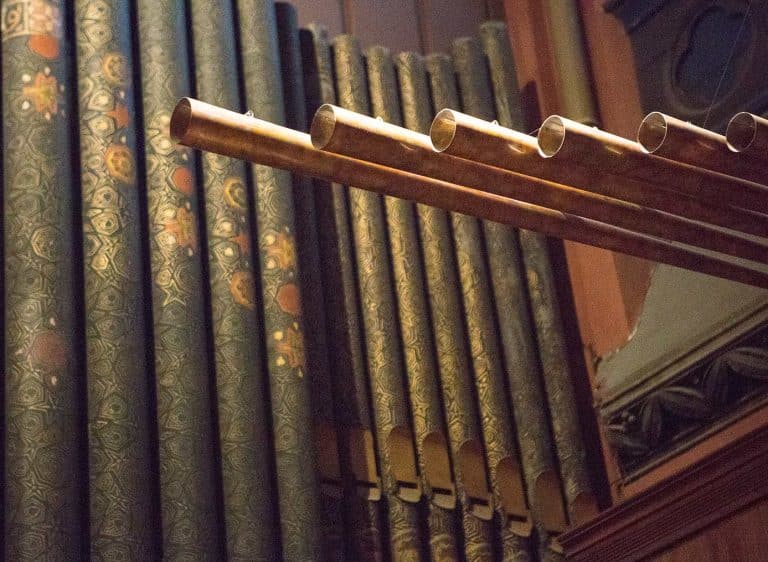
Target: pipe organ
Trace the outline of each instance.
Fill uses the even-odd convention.
[[[579,414],[585,400],[576,386],[549,237],[570,240],[768,289],[768,120],[744,112],[736,115],[723,136],[657,112],[645,117],[635,142],[560,116],[549,116],[535,132],[524,115],[506,25],[493,21],[481,25],[479,36],[456,39],[450,54],[393,53],[381,46],[364,49],[352,34],[331,38],[320,24],[300,29],[292,6],[264,0],[173,0],[126,2],[38,0],[2,3],[4,246],[4,339],[2,543],[6,560],[54,559],[512,561],[564,559],[558,536],[595,516],[606,502],[603,469]]]

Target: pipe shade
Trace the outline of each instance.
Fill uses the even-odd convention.
[[[718,208],[739,207],[765,213],[768,209],[768,188],[755,183],[680,162],[672,161],[646,152],[640,144],[592,127],[587,126],[554,114],[545,120],[538,133],[540,152],[545,158],[558,158],[571,162],[577,162],[591,168],[617,175],[630,177],[657,184],[666,189],[685,194]]]
[[[760,159],[764,162],[768,162],[768,119],[745,112],[742,112],[735,115],[729,123],[726,132],[726,140],[731,151],[750,156]]]
[[[675,193],[655,184],[630,178],[607,174],[601,169],[592,169],[566,158],[543,159],[538,155],[541,139],[537,141],[522,133],[446,108],[435,117],[430,133],[433,144],[438,150],[470,160],[563,184],[691,219],[758,236],[768,236],[768,222],[764,215],[740,209],[726,209],[716,208],[690,197]],[[549,149],[559,149],[563,142],[559,141],[552,145],[547,145]]]
[[[746,155],[737,156],[730,150],[725,136],[659,112],[652,112],[645,117],[638,130],[638,143],[650,154],[714,171],[762,184],[768,183],[768,165]]]
[[[184,145],[336,182],[355,185],[373,192],[400,197],[433,206],[543,233],[716,276],[751,285],[768,288],[768,274],[642,235],[606,224],[441,181],[319,150],[313,147],[309,135],[189,98],[183,98],[177,105],[171,119],[171,136]]]
[[[455,126],[464,116],[452,111],[447,117],[445,110],[435,119],[432,138],[364,115],[326,104],[318,108],[310,129],[313,146],[320,149],[438,179],[600,221],[633,231],[656,236],[763,263],[768,259],[768,246],[672,215],[620,200],[540,179],[541,175],[552,175],[545,169],[552,164],[536,155],[536,138],[507,129],[504,148],[511,148],[520,156],[518,170],[538,176],[531,177],[432,150],[433,141],[437,150],[445,150],[457,145],[458,156],[469,158],[494,152],[484,137],[465,139],[461,136],[464,129]],[[496,129],[501,127],[476,119],[485,128]],[[503,159],[486,159],[487,162],[501,164]]]

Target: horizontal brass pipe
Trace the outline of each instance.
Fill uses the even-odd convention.
[[[603,222],[632,231],[656,236],[768,264],[768,245],[763,244],[673,215],[627,202],[492,166],[433,150],[432,139],[428,136],[341,108],[327,104],[319,108],[314,117],[310,132],[313,144],[316,148],[430,177]],[[527,171],[541,175],[547,165],[553,165],[537,155],[537,143],[534,137],[512,131],[518,154],[526,153],[531,162]],[[481,151],[486,145],[482,143],[475,146]]]
[[[446,108],[435,117],[430,133],[435,148],[446,153],[508,170],[574,187],[691,219],[758,236],[768,237],[768,221],[765,216],[741,209],[722,209],[713,207],[690,197],[675,193],[648,182],[608,174],[565,159],[545,159],[540,156],[538,143],[531,136]]]
[[[640,144],[589,126],[555,115],[546,119],[539,130],[538,139],[541,154],[547,158],[558,158],[582,164],[615,175],[622,175],[657,184],[666,189],[685,194],[711,205],[722,208],[738,207],[763,213],[768,212],[768,188],[759,184],[683,163],[670,160],[646,153]]]
[[[764,162],[768,162],[768,119],[746,112],[742,112],[735,115],[729,123],[726,132],[726,139],[729,147],[732,151],[758,159]]]
[[[768,184],[768,165],[746,155],[737,156],[729,147],[725,136],[659,112],[652,112],[645,117],[638,130],[638,143],[650,154],[699,167],[762,184]]]
[[[309,135],[192,99],[182,98],[172,114],[170,132],[172,137],[184,145],[260,164],[284,169],[331,182],[336,182],[469,215],[599,247],[768,289],[768,277],[765,273],[643,235],[630,232],[610,225],[445,182],[319,150],[313,147]]]

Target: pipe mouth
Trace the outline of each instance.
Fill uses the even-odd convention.
[[[174,142],[180,142],[187,133],[191,122],[192,111],[190,98],[181,98],[177,103],[172,114],[170,122],[170,136]]]
[[[435,150],[439,152],[444,152],[451,146],[455,138],[457,128],[455,112],[450,109],[442,109],[435,117],[430,127],[429,135]]]
[[[739,112],[730,121],[727,127],[726,133],[726,137],[728,148],[734,152],[741,152],[746,150],[751,146],[755,139],[757,132],[757,123],[754,115],[746,112]]]
[[[330,104],[324,104],[318,108],[313,118],[310,128],[310,136],[313,147],[317,149],[323,149],[328,146],[334,134],[336,122],[336,115],[334,106]]]
[[[546,158],[550,158],[556,155],[560,150],[564,143],[566,131],[564,119],[556,114],[547,118],[542,124],[537,135],[538,150],[540,155]]]
[[[637,141],[647,153],[654,153],[662,146],[668,134],[668,126],[666,116],[659,112],[651,112],[643,120],[638,130]]]

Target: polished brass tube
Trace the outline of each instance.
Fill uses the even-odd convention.
[[[745,155],[737,156],[730,150],[725,136],[659,112],[652,112],[645,117],[638,130],[638,143],[650,154],[714,171],[762,184],[768,183],[768,164]]]
[[[589,126],[558,116],[549,116],[541,126],[538,136],[540,152],[545,158],[560,159],[581,164],[614,175],[630,177],[656,184],[668,190],[685,194],[718,208],[739,207],[763,213],[768,212],[768,188],[759,184],[687,164],[666,159],[647,153],[640,144]]]
[[[765,216],[741,209],[718,209],[692,198],[671,192],[654,184],[629,178],[611,175],[565,159],[544,159],[538,154],[539,146],[535,139],[528,135],[478,119],[446,108],[435,117],[430,133],[434,147],[440,151],[474,161],[589,191],[691,219],[758,236],[768,236],[768,221]]]
[[[666,213],[620,200],[540,179],[549,163],[536,154],[536,138],[509,130],[508,136],[515,142],[518,153],[529,155],[523,160],[531,162],[526,168],[534,177],[498,168],[433,150],[431,137],[363,115],[327,104],[319,108],[313,119],[310,132],[313,144],[316,148],[430,177],[568,213],[604,222],[629,230],[672,240],[763,263],[768,262],[768,245],[731,234]],[[441,149],[443,137],[436,135]],[[475,145],[482,151],[485,143]]]
[[[758,159],[768,164],[768,119],[745,112],[740,112],[733,117],[727,126],[726,137],[729,149],[735,152]]]
[[[192,99],[183,97],[174,110],[171,121],[171,136],[184,145],[287,170],[325,180],[354,185],[375,192],[402,198],[538,232],[709,274],[751,285],[768,288],[768,274],[653,238],[592,220],[517,201],[504,197],[319,150],[313,147],[309,135]]]

